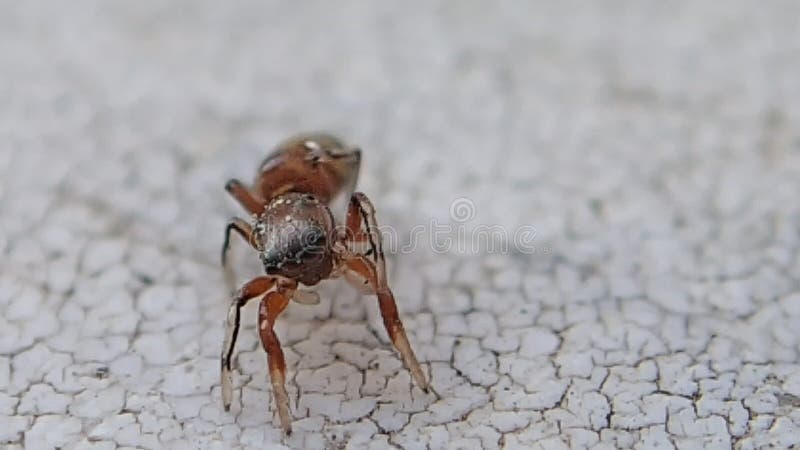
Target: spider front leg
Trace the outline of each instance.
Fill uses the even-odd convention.
[[[242,183],[238,180],[232,179],[226,183],[225,188],[228,193],[245,209],[252,214],[259,215],[264,212],[264,203],[255,195]]]
[[[262,295],[272,288],[275,283],[275,278],[266,276],[261,276],[251,280],[242,286],[234,297],[228,310],[226,324],[226,329],[221,356],[221,375],[222,397],[223,405],[225,410],[229,411],[232,398],[232,382],[231,377],[233,353],[237,338],[240,325],[241,309],[249,300]]]
[[[259,311],[259,332],[262,345],[267,354],[269,373],[275,401],[282,427],[287,435],[291,434],[291,417],[289,405],[289,398],[285,387],[286,369],[285,359],[280,342],[274,331],[274,322],[278,315],[286,308],[292,295],[295,285],[289,285],[283,286],[279,285],[278,289],[267,294],[262,300]]]
[[[374,208],[365,194],[356,191],[351,198],[346,221],[347,231],[346,239],[353,244],[365,241],[369,244],[369,248],[365,254],[355,254],[347,255],[343,259],[348,271],[348,279],[356,288],[361,289],[368,287],[377,297],[385,328],[390,338],[416,382],[425,392],[429,392],[429,384],[411,347],[399,316],[395,300],[387,281],[384,256],[382,248],[382,241],[375,216]],[[363,223],[365,230],[361,229]]]
[[[245,221],[237,217],[233,217],[229,221],[225,229],[225,235],[221,252],[221,262],[224,272],[226,284],[229,291],[232,291],[235,283],[235,275],[227,262],[227,256],[230,244],[230,237],[232,232],[236,232],[240,237],[249,243],[252,247],[256,248],[252,227]]]

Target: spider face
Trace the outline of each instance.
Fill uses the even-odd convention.
[[[266,206],[265,211],[257,220],[254,228],[255,240],[260,252],[260,258],[267,274],[287,277],[309,286],[317,284],[321,279],[327,278],[333,268],[333,258],[331,248],[333,240],[334,220],[328,207],[320,202],[312,194],[288,193],[279,196]]]

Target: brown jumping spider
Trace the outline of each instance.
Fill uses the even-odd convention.
[[[261,164],[253,187],[249,189],[235,179],[226,183],[226,189],[252,216],[251,223],[239,218],[231,219],[226,228],[221,260],[228,282],[232,285],[233,275],[226,262],[231,231],[236,232],[258,252],[266,274],[250,280],[238,289],[228,311],[225,337],[221,357],[222,402],[226,412],[230,408],[232,396],[231,372],[233,352],[239,329],[241,309],[249,300],[262,297],[259,312],[259,332],[262,345],[268,356],[268,365],[274,396],[282,427],[287,434],[291,433],[291,420],[288,397],[285,387],[285,360],[279,341],[273,329],[275,319],[287,306],[291,299],[304,304],[316,304],[320,299],[315,292],[300,289],[301,285],[312,286],[325,279],[343,276],[352,284],[364,292],[376,295],[387,332],[418,385],[427,392],[429,386],[406,336],[392,292],[388,286],[381,240],[372,204],[362,192],[353,193],[357,180],[360,164],[360,150],[348,147],[334,137],[324,134],[311,134],[294,137],[280,144]],[[338,228],[331,210],[332,202],[341,195],[351,195],[344,226]]]

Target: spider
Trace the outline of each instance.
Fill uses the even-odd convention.
[[[406,336],[392,292],[388,285],[383,251],[373,206],[365,194],[354,191],[360,167],[361,150],[347,146],[332,135],[318,133],[295,136],[279,144],[260,166],[253,188],[249,188],[236,179],[229,180],[225,187],[228,193],[253,216],[250,222],[234,217],[227,223],[222,251],[222,264],[229,287],[233,286],[234,275],[226,260],[231,234],[236,233],[258,252],[266,274],[247,281],[235,292],[227,314],[226,329],[221,356],[222,401],[225,410],[229,411],[232,398],[232,359],[240,324],[241,308],[252,299],[261,298],[258,329],[262,345],[267,354],[269,374],[280,422],[287,435],[291,433],[291,417],[285,383],[286,366],[283,351],[273,328],[276,319],[292,300],[302,304],[315,304],[319,302],[318,293],[300,288],[313,286],[323,280],[343,276],[359,290],[376,296],[387,333],[416,382],[425,392],[429,392],[429,385]],[[332,212],[336,199],[350,195],[344,226],[339,228]]]

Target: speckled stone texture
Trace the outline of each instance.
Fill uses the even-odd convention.
[[[4,2],[0,16],[0,447],[11,449],[211,448],[597,448],[784,448],[800,445],[800,21],[798,2],[338,2],[80,2]],[[233,409],[224,413],[220,401],[219,360],[227,295],[218,261],[224,222],[239,210],[222,189],[229,176],[248,180],[271,145],[296,130],[330,129],[365,149],[360,188],[375,201],[381,224],[394,226],[398,242],[388,260],[391,279],[411,341],[442,399],[422,394],[387,341],[373,297],[362,298],[340,280],[324,284],[320,306],[292,304],[276,326],[285,347],[295,434],[285,439],[280,431],[255,326],[255,303],[246,309],[238,354]],[[536,238],[525,247],[459,247],[458,230],[470,235],[478,226],[495,226],[507,233],[534,226]],[[449,250],[423,238],[408,252],[413,229],[449,225],[456,234]],[[238,242],[233,252],[241,281],[259,270],[255,256]],[[472,208],[465,219],[453,220],[455,199]]]

